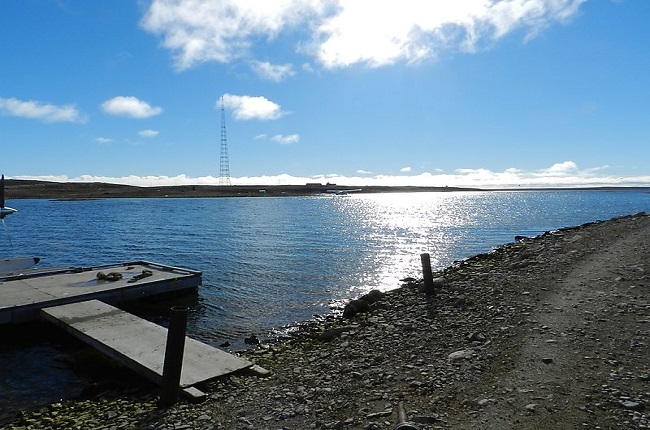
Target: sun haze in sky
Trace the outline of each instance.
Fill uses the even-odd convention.
[[[9,0],[0,2],[0,169],[7,177],[64,181],[102,181],[146,186],[219,183],[221,108],[225,110],[232,184],[301,184],[318,181],[353,185],[398,185],[498,187],[629,185],[650,186],[650,30],[650,2],[627,0],[384,0],[222,0],[218,1],[174,0],[90,2],[79,0]]]

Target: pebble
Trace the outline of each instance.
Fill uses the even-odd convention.
[[[636,402],[628,400],[624,400],[619,403],[626,409],[633,410],[640,410],[642,405],[638,402]]]

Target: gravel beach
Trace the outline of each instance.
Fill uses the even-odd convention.
[[[408,419],[417,429],[650,429],[650,215],[639,214],[560,230],[506,244],[488,254],[477,255],[433,275],[439,278],[436,294],[426,295],[420,280],[406,279],[402,287],[385,293],[373,303],[358,303],[361,312],[347,318],[339,316],[306,323],[293,337],[263,343],[239,354],[272,372],[266,378],[245,373],[228,376],[199,387],[209,396],[205,402],[194,404],[182,400],[167,410],[157,405],[157,393],[149,386],[134,387],[132,391],[111,390],[83,399],[54,404],[36,413],[22,414],[3,428],[58,429],[394,429],[398,419],[398,404],[402,403]]]

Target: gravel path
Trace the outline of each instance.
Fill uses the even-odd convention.
[[[223,378],[201,387],[210,397],[200,405],[181,402],[169,409],[160,409],[151,390],[141,389],[133,393],[107,392],[90,399],[53,405],[38,413],[24,415],[5,428],[280,429],[394,429],[398,403],[403,402],[409,420],[420,429],[615,429],[650,429],[650,281],[648,273],[650,254],[650,217],[640,214],[544,234],[503,246],[489,254],[478,255],[436,274],[447,281],[434,297],[426,297],[418,280],[407,281],[402,288],[388,292],[366,311],[349,318],[335,318],[309,323],[293,338],[265,344],[243,354],[273,373],[264,378],[243,374]]]
[[[538,299],[536,308],[523,320],[513,364],[487,376],[477,397],[487,400],[483,407],[468,417],[461,414],[453,422],[453,428],[527,429],[541,428],[648,428],[650,423],[642,411],[650,399],[650,352],[648,348],[650,329],[650,298],[647,274],[650,251],[650,223],[627,222],[609,223],[607,232],[603,232],[603,225],[585,229],[566,238],[565,242],[574,243],[576,247],[568,252],[576,252],[583,246],[585,255],[566,270],[550,273],[548,292]],[[627,231],[628,223],[635,226],[633,233]],[[502,359],[514,354],[504,353]]]

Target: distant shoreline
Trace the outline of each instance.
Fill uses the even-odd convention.
[[[305,196],[322,194],[330,190],[359,189],[355,194],[421,192],[504,191],[573,191],[596,190],[605,191],[644,190],[650,191],[650,187],[595,187],[573,188],[522,188],[490,189],[463,187],[382,186],[351,186],[331,184],[276,185],[188,185],[143,187],[117,184],[102,183],[53,182],[43,181],[6,179],[6,199],[41,199],[78,200],[106,198],[181,198],[234,197],[256,197]]]

